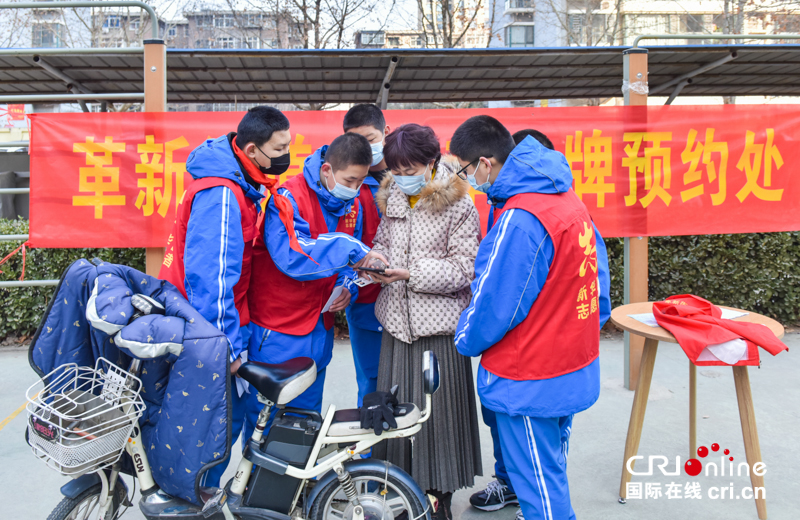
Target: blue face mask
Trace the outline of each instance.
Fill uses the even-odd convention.
[[[476,167],[475,172],[471,175],[467,175],[467,179],[472,188],[482,193],[488,193],[491,186],[491,183],[487,180],[485,183],[478,185],[475,176],[476,171],[479,167],[480,163]]]
[[[338,183],[335,178],[332,171],[331,172],[335,185],[331,190],[327,178],[325,182],[329,192],[335,197],[343,201],[349,202],[357,197],[361,187],[361,184],[355,189],[350,188]]]
[[[419,194],[424,186],[427,184],[426,175],[428,167],[427,166],[425,171],[422,175],[406,176],[395,176],[394,179],[401,191],[408,196],[415,196]]]
[[[377,143],[371,144],[372,154],[372,161],[371,166],[376,166],[383,160],[384,156],[383,152],[384,146],[383,142],[379,142]]]

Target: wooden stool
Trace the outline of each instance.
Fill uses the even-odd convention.
[[[625,447],[620,488],[620,500],[627,500],[627,484],[632,479],[625,463],[632,457],[637,454],[648,398],[657,349],[659,341],[677,343],[673,335],[662,327],[651,327],[628,316],[652,312],[653,302],[641,302],[617,307],[612,311],[611,320],[617,327],[645,338],[637,385],[632,407]],[[733,366],[733,372],[747,463],[750,469],[751,488],[764,487],[764,479],[753,471],[754,464],[762,462],[747,366]],[[690,361],[689,410],[689,440],[690,458],[696,458],[696,365]],[[784,336],[784,328],[779,322],[762,315],[738,309],[731,309],[749,314],[735,319],[739,321],[765,324],[779,339]],[[759,519],[767,520],[766,501],[763,493],[755,499]]]

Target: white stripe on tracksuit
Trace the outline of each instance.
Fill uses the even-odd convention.
[[[526,431],[529,451],[539,490],[542,501],[542,509],[545,520],[553,520],[552,512],[548,493],[546,483],[540,461],[537,447],[532,426],[529,417],[524,417]]]
[[[475,302],[480,298],[483,286],[490,272],[495,259],[496,258],[505,235],[507,228],[515,209],[511,209],[501,215],[501,226],[498,238],[493,245],[493,249],[488,263],[484,272],[482,273],[478,282],[478,286],[467,311],[467,316],[465,325],[461,333],[453,340],[457,343],[465,336],[470,325],[470,319],[475,311]]]
[[[218,314],[217,315],[216,326],[219,330],[225,332],[224,324],[225,306],[224,299],[226,291],[226,276],[227,264],[226,260],[228,244],[230,200],[231,190],[226,188],[222,190],[223,197],[222,202],[221,227],[218,282],[219,286],[217,305]],[[231,362],[235,361],[233,354],[233,347],[229,340]]]

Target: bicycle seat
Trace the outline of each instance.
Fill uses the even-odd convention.
[[[291,401],[301,394],[314,383],[317,373],[315,362],[311,358],[305,357],[298,357],[279,364],[270,364],[253,361],[244,362],[239,368],[237,374],[243,379],[255,387],[258,392],[267,399],[277,405],[284,405]]]
[[[365,429],[361,428],[360,417],[360,409],[344,409],[342,410],[337,410],[334,414],[333,420],[327,433],[327,437],[341,437],[373,433],[373,429]],[[422,415],[419,409],[414,403],[401,403],[395,409],[395,419],[398,426],[388,431],[393,431],[407,428],[416,425]]]

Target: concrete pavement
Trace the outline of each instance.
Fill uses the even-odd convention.
[[[579,519],[651,519],[700,518],[757,519],[754,501],[734,498],[712,499],[707,494],[710,487],[734,487],[734,497],[749,483],[748,477],[680,476],[636,476],[634,482],[661,486],[662,497],[628,501],[625,506],[617,503],[623,452],[633,394],[622,387],[622,339],[601,341],[602,392],[599,401],[589,410],[575,416],[570,450],[569,473],[573,507]],[[800,505],[800,405],[800,388],[798,384],[800,335],[791,333],[785,340],[791,351],[774,358],[762,351],[762,369],[749,369],[763,458],[767,466],[766,484],[769,519],[797,519]],[[5,423],[0,431],[0,504],[0,518],[17,520],[44,519],[61,499],[58,489],[67,480],[33,458],[24,441],[25,411]],[[659,348],[639,455],[667,455],[673,471],[675,456],[681,456],[681,465],[688,457],[688,361],[677,345],[665,344]],[[713,442],[731,450],[736,465],[745,458],[732,375],[730,368],[698,368],[698,445],[710,446]],[[27,362],[27,350],[0,349],[0,421],[5,421],[24,404],[24,390],[37,379]],[[347,341],[338,341],[325,388],[326,400],[323,410],[332,402],[339,408],[355,407],[356,389],[351,350]],[[488,429],[481,425],[484,477],[477,477],[475,489],[458,491],[454,498],[454,517],[469,520],[509,520],[514,518],[515,506],[490,514],[469,508],[468,496],[492,480],[493,462],[491,440]],[[667,486],[674,482],[682,487],[689,481],[700,482],[702,499],[666,498]],[[122,517],[131,520],[144,518],[135,507]]]

